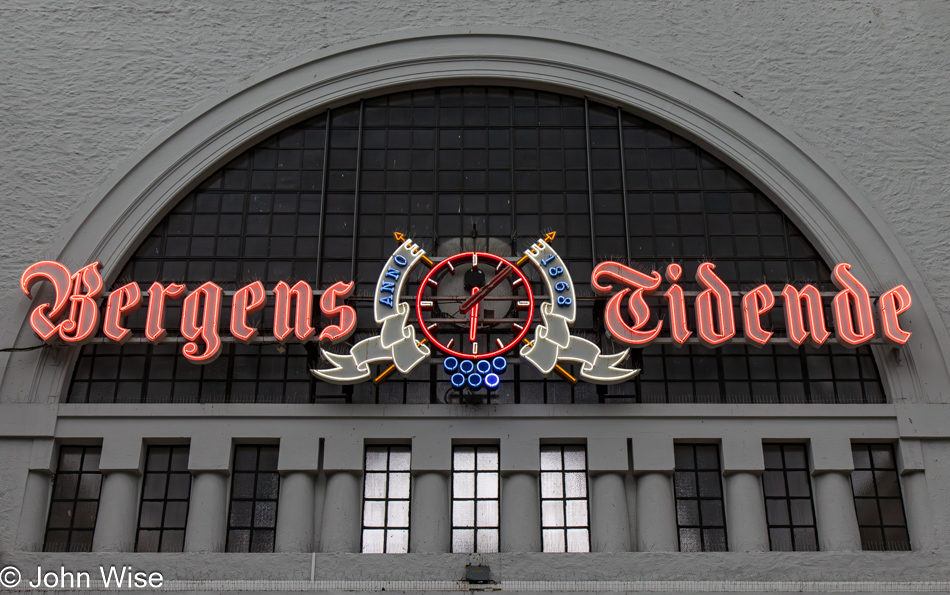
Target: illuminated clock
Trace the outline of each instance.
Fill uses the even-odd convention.
[[[430,269],[420,284],[416,301],[416,311],[421,330],[431,344],[447,355],[465,360],[488,360],[508,353],[520,345],[528,332],[534,315],[534,298],[529,279],[515,263],[497,255],[481,252],[466,252],[447,257]]]

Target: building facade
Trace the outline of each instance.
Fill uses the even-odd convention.
[[[111,13],[108,24],[84,14],[53,13],[60,33],[101,33],[126,22],[121,44],[76,45],[92,68],[64,86],[75,105],[47,92],[66,68],[55,61],[68,37],[39,37],[25,45],[40,70],[14,69],[10,96],[7,195],[6,327],[0,385],[1,487],[0,566],[23,573],[16,589],[28,590],[37,566],[92,573],[112,564],[161,574],[168,587],[193,591],[378,590],[645,591],[930,591],[950,588],[945,552],[950,545],[947,388],[946,194],[947,70],[939,64],[950,14],[940,3],[798,7],[733,4],[555,8],[541,17],[520,4],[507,7],[513,23],[464,7],[478,27],[459,27],[447,6],[420,7],[425,17],[399,7],[326,9],[320,38],[262,28],[267,58],[198,68],[233,44],[220,32],[194,40],[195,54],[116,59],[116,52],[153,19],[170,39],[191,39],[220,16],[212,6],[169,23],[159,14]],[[178,95],[138,76],[106,84],[117,121],[107,126],[93,83],[136,69],[167,74]],[[12,19],[14,38],[27,39],[43,19],[27,6]],[[238,4],[231,16],[260,20],[260,7]],[[90,142],[90,127],[102,126],[116,147]]]

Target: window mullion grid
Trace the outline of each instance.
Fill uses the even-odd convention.
[[[76,474],[77,478],[76,494],[73,500],[73,504],[72,509],[73,513],[70,517],[69,532],[68,532],[66,545],[68,550],[72,549],[73,534],[77,515],[78,504],[80,500],[80,487],[82,483],[83,468],[84,468],[86,452],[86,447],[83,447],[81,452],[80,463]]]
[[[86,453],[86,449],[84,446],[81,452],[79,468],[76,473],[77,481],[76,493],[73,499],[72,509],[73,513],[70,517],[70,521],[69,526],[66,543],[67,552],[72,549],[73,534],[80,493],[79,492],[79,488],[82,482],[82,470],[84,466]]]
[[[631,265],[631,255],[629,221],[629,217],[627,200],[627,176],[625,162],[623,135],[623,114],[621,109],[618,105],[617,109],[618,127],[618,142],[620,158],[621,188],[622,194],[623,222],[627,265]]]
[[[322,281],[323,250],[325,225],[327,192],[328,186],[328,169],[329,163],[331,123],[332,109],[327,109],[326,114],[325,136],[322,177],[321,182],[321,196],[319,228],[317,241],[316,270],[316,288],[320,288]]]
[[[509,111],[509,126],[508,130],[509,144],[509,174],[510,196],[510,212],[512,221],[511,240],[512,254],[517,254],[518,250],[515,239],[517,230],[515,224],[517,211],[516,206],[515,163],[515,145],[514,141],[515,131],[514,115],[515,111],[514,92],[510,90],[508,91]]]
[[[167,510],[168,496],[168,490],[170,481],[170,471],[173,454],[173,450],[170,446],[168,453],[168,457],[166,463],[166,467],[164,471],[165,477],[162,504],[162,512],[159,531],[158,551],[162,551],[162,541],[164,537],[165,523],[165,518]],[[148,458],[146,456],[146,467],[147,469]]]
[[[692,391],[691,403],[696,403],[700,402],[697,387],[697,378],[695,368],[696,359],[690,349],[689,365],[690,367],[690,384]]]
[[[585,128],[585,146],[587,170],[587,178],[589,202],[590,241],[592,254],[591,258],[592,266],[596,266],[596,238],[594,226],[594,208],[593,187],[591,157],[590,126],[589,101],[585,95],[584,102]]]
[[[696,487],[697,511],[699,534],[699,541],[700,551],[706,551],[704,538],[705,526],[703,518],[702,501],[703,499],[701,495],[700,488],[698,465],[698,459],[695,445],[690,447],[693,460],[693,470],[691,470]]]
[[[385,452],[385,474],[384,479],[383,504],[383,552],[388,553],[388,547],[389,519],[388,517],[389,505],[389,493],[390,475],[391,471],[390,466],[390,447],[386,447]]]
[[[662,357],[661,361],[663,368],[663,379],[664,403],[670,403],[669,374],[667,362],[667,357]],[[661,345],[660,348],[664,356],[669,355],[673,349],[673,345]],[[691,350],[690,346],[686,346],[687,351]]]
[[[478,454],[479,448],[475,447],[475,459],[473,489],[473,522],[472,520],[474,541],[473,544],[473,549],[475,553],[478,553],[478,544],[479,526],[480,528],[478,514],[480,469],[478,467]]]
[[[567,485],[567,478],[565,469],[566,465],[563,445],[559,449],[559,456],[561,460],[561,467],[560,472],[563,497],[561,500],[561,505],[564,516],[564,523],[562,529],[563,537],[564,535],[565,552],[568,552],[568,534]]]
[[[874,489],[875,503],[881,525],[882,547],[883,550],[888,550],[886,534],[884,530],[884,522],[883,511],[881,508],[881,498],[877,478],[877,469],[871,449],[867,447],[870,462],[871,474]]]
[[[256,526],[255,511],[257,503],[257,491],[260,468],[260,447],[255,447],[256,451],[253,487],[251,494],[250,530],[249,541],[249,550],[253,549],[254,538],[256,530]]]
[[[795,538],[791,502],[790,483],[788,475],[789,471],[789,467],[786,457],[786,450],[785,445],[780,445],[780,451],[783,468],[782,470],[783,476],[785,495],[785,505],[789,521],[789,530],[791,535],[792,552],[797,550]]]
[[[350,279],[356,279],[357,248],[358,246],[360,184],[362,157],[363,133],[364,100],[361,99],[359,103],[359,110],[358,125],[356,159],[357,157],[354,186],[353,221],[353,232],[351,258],[351,270]]]

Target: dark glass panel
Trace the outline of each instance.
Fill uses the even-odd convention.
[[[610,257],[659,270],[672,259],[684,264],[683,286],[695,290],[694,270],[700,259],[714,256],[718,274],[730,284],[768,283],[778,291],[789,278],[831,289],[828,268],[804,236],[777,207],[732,169],[699,147],[653,123],[597,102],[530,90],[473,86],[422,90],[369,98],[325,112],[273,134],[214,172],[157,224],[119,275],[121,281],[185,280],[191,287],[210,278],[230,291],[259,278],[271,289],[277,281],[304,279],[318,291],[332,281],[357,279],[360,292],[368,291],[391,247],[394,229],[410,235],[433,256],[455,251],[462,238],[491,239],[500,243],[492,250],[515,256],[546,229],[558,230],[556,247],[567,260],[576,283],[585,285],[594,262]],[[95,344],[83,346],[65,401],[80,403],[135,402],[426,402],[442,400],[445,390],[412,392],[410,379],[390,378],[385,387],[349,389],[326,385],[309,375],[309,367],[320,363],[300,345],[275,354],[272,346],[253,346],[244,352],[227,342],[216,364],[199,368],[184,361],[176,346],[127,345],[110,352]],[[615,387],[565,386],[558,379],[509,380],[490,398],[495,402],[783,402],[885,402],[883,389],[869,348],[854,352],[770,347],[761,352],[741,348],[733,355],[692,345],[675,351],[682,361]],[[575,332],[595,339],[607,353],[620,350],[602,333],[601,303],[583,294]],[[177,338],[178,305],[170,304],[166,318],[171,338]],[[377,332],[373,320],[363,315],[356,338]],[[265,336],[273,326],[271,308],[256,319]],[[135,336],[142,336],[143,311],[129,318]],[[784,318],[773,314],[770,324],[779,337],[784,334]],[[673,353],[668,347],[652,347],[653,352]]]

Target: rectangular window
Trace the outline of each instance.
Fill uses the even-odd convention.
[[[362,553],[407,553],[409,544],[410,490],[410,464],[411,452],[409,447],[393,446],[372,446],[366,448],[365,459],[364,494],[362,532]]]
[[[541,446],[541,511],[543,546],[543,552],[590,552],[590,546],[586,450],[585,446]]]
[[[852,444],[852,451],[855,469],[851,477],[856,514],[864,550],[911,550],[903,505],[900,484],[895,462],[893,447],[888,444]]]
[[[727,543],[718,446],[705,444],[675,444],[675,464],[674,483],[680,551],[727,551]]]
[[[60,456],[55,477],[44,547],[45,552],[90,552],[97,516],[102,475],[99,471],[101,447],[63,446],[60,450]]]
[[[499,450],[497,446],[456,446],[453,450],[452,523],[452,553],[498,553],[499,535]]]
[[[818,551],[813,500],[805,446],[801,444],[765,444],[764,448],[765,470],[763,476],[763,485],[767,515],[771,551]]]
[[[191,477],[188,467],[189,446],[149,446],[147,453],[146,469],[143,486],[136,545],[135,552],[182,552],[190,497]]]
[[[230,508],[226,552],[274,552],[275,532],[280,478],[277,471],[278,455],[278,446],[235,446]]]

